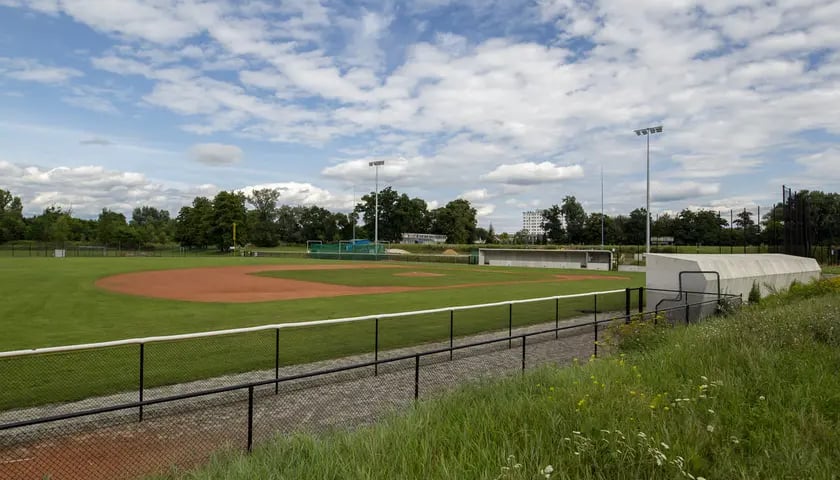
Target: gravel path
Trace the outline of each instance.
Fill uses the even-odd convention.
[[[244,450],[247,444],[248,394],[242,390],[145,407],[143,422],[138,422],[135,409],[0,432],[0,479],[39,479],[48,473],[54,479],[132,478],[169,469],[173,464],[185,469],[203,462],[214,452],[227,449]],[[380,365],[378,376],[373,376],[373,366],[305,379],[282,382],[276,395],[273,384],[255,389],[253,412],[253,443],[258,444],[278,434],[348,428],[370,423],[393,411],[409,407],[414,401],[415,377],[415,358]],[[426,399],[481,377],[508,375],[522,370],[522,343],[516,338],[509,347],[507,341],[455,351],[451,362],[448,353],[422,356],[418,380],[420,399]],[[558,340],[553,333],[527,337],[525,364],[528,368],[549,363],[564,364],[575,358],[586,358],[593,353],[593,326],[583,326],[560,332]],[[100,406],[136,401],[136,391],[61,405],[40,407],[0,414],[0,423]],[[147,399],[272,378],[274,370],[220,377],[147,390]],[[326,361],[280,368],[282,377],[371,361],[372,353]],[[448,341],[380,352],[380,360],[448,347]],[[505,330],[455,339],[455,346],[508,336]],[[515,335],[553,328],[552,323],[514,329]],[[592,321],[590,316],[563,321],[561,325],[574,325]]]

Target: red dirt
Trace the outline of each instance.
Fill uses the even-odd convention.
[[[628,277],[618,276],[592,275],[570,275],[559,274],[554,276],[554,278],[565,281],[586,280],[632,280]]]
[[[406,268],[402,266],[374,264],[354,264],[350,265],[263,265],[180,269],[126,273],[102,278],[95,283],[98,287],[121,293],[141,296],[191,301],[241,303],[364,294],[402,292],[415,290],[420,287],[399,287],[377,286],[364,287],[346,286],[297,280],[265,277],[248,274],[265,271],[316,270],[336,270],[366,268]]]
[[[629,277],[593,275],[554,275],[554,280],[527,280],[523,281],[470,283],[446,286],[420,287],[398,286],[347,286],[316,282],[249,275],[256,272],[271,271],[315,270],[340,270],[366,268],[382,268],[405,269],[409,266],[354,263],[345,265],[263,265],[178,269],[127,273],[101,278],[95,283],[100,288],[125,294],[148,297],[188,301],[230,303],[241,303],[368,294],[463,288],[531,283],[544,283],[560,281],[595,280],[629,280]],[[418,277],[434,277],[442,274],[415,271],[394,274],[399,276]]]
[[[397,273],[393,274],[394,276],[407,277],[441,277],[446,275],[444,274],[435,273],[427,272],[407,272],[403,273]]]

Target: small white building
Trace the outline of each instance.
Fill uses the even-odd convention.
[[[447,239],[446,235],[419,233],[403,233],[401,243],[404,244],[445,244]]]

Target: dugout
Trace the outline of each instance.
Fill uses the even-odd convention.
[[[537,268],[582,269],[599,270],[610,270],[613,263],[613,253],[608,250],[562,250],[540,249],[484,249],[478,249],[478,265],[484,265],[530,267]]]
[[[647,311],[676,308],[682,305],[716,300],[718,290],[721,294],[740,295],[745,303],[754,284],[758,286],[762,296],[788,289],[794,281],[804,284],[819,279],[821,275],[821,268],[815,259],[781,254],[648,254],[646,260]],[[689,308],[689,321],[693,321],[714,312],[716,305],[712,301],[706,306]],[[685,317],[686,313],[679,311],[675,314],[681,319]],[[679,294],[679,290],[691,292],[710,292]]]

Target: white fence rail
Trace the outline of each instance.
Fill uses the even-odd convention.
[[[413,316],[454,311],[459,311],[490,307],[529,303],[552,300],[558,300],[612,294],[625,292],[625,288],[615,290],[592,292],[517,300],[513,300],[473,305],[455,306],[404,312],[388,313],[312,321],[275,324],[193,333],[127,339],[94,343],[39,348],[0,352],[0,358],[16,357],[30,355],[66,352],[129,345],[133,345],[220,336],[266,330],[270,330],[305,327],[355,322],[369,320]]]

